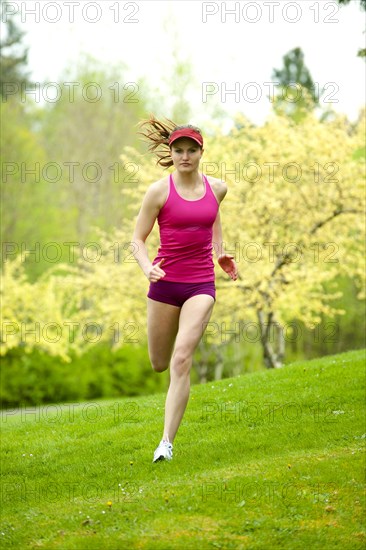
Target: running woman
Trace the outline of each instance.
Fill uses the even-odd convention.
[[[199,164],[204,150],[202,133],[199,128],[191,125],[178,126],[169,119],[164,123],[151,116],[140,125],[147,127],[147,133],[140,132],[149,142],[149,150],[158,156],[157,163],[165,168],[174,166],[175,170],[169,175],[151,184],[145,193],[137,219],[132,240],[138,246],[134,255],[150,283],[147,295],[147,323],[149,355],[153,370],[163,372],[170,367],[170,384],[166,398],[164,431],[160,443],[154,453],[153,462],[173,459],[173,443],[188,402],[190,390],[190,372],[194,352],[197,347],[211,316],[216,298],[215,276],[212,254],[214,248],[219,266],[235,281],[239,275],[233,256],[223,252],[222,235],[219,207],[227,192],[227,185],[222,181],[199,172]],[[159,226],[160,244],[156,257],[151,263],[148,257],[145,241],[153,228],[156,218]]]

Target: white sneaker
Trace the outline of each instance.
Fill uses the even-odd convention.
[[[160,460],[171,460],[173,455],[173,446],[170,442],[162,440],[156,450],[155,449],[154,455],[153,462],[156,462]]]

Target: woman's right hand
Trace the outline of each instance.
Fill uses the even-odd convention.
[[[160,279],[166,275],[166,274],[162,268],[161,270],[161,266],[165,260],[165,258],[162,258],[159,262],[152,266],[148,273],[147,277],[149,281],[153,282],[157,282]]]

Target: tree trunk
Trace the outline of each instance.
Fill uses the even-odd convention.
[[[260,326],[261,337],[261,341],[263,348],[263,357],[266,368],[279,368],[282,366],[285,353],[285,343],[282,326],[275,321],[273,312],[270,312],[266,320],[262,310],[257,310],[257,314]],[[271,338],[271,334],[274,336],[272,346]],[[277,337],[275,337],[275,332]]]
[[[215,349],[217,360],[215,363],[214,372],[214,379],[217,380],[221,380],[222,378],[223,371],[224,367],[223,354],[222,356],[221,350],[219,346],[215,346]]]
[[[200,359],[194,363],[194,366],[197,372],[199,378],[199,382],[202,383],[206,383],[207,381],[208,369],[208,353],[207,348],[203,342],[202,343],[202,339],[199,343],[198,348],[200,352]]]

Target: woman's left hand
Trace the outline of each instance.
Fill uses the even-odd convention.
[[[221,268],[234,280],[236,280],[238,276],[238,273],[237,266],[234,260],[234,256],[227,254],[223,254],[218,257],[218,262]]]

